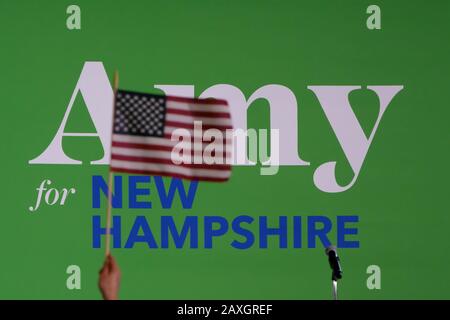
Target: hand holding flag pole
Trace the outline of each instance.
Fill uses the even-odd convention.
[[[111,227],[112,193],[112,187],[113,173],[110,165],[109,169],[108,180],[108,197],[106,227],[106,237],[105,256],[110,256],[110,235]],[[111,133],[111,137],[112,137],[114,125],[114,118],[116,99],[117,89],[118,91],[119,77],[118,72],[116,69],[114,73],[113,92],[113,101]],[[110,162],[111,164],[111,157]]]
[[[105,263],[100,275],[99,284],[104,299],[117,299],[120,282],[120,270],[110,254],[112,195],[113,172],[156,175],[200,181],[210,181],[223,182],[229,180],[231,173],[231,165],[227,161],[232,149],[232,139],[218,140],[208,144],[201,142],[199,148],[203,156],[206,147],[215,146],[214,162],[207,163],[174,163],[172,151],[178,142],[172,140],[172,136],[175,131],[181,128],[188,133],[188,140],[191,140],[191,132],[195,133],[197,123],[226,136],[227,130],[232,130],[231,114],[226,100],[210,99],[199,99],[158,95],[123,90],[119,90],[119,77],[116,69],[114,76],[110,163],[108,175],[108,196],[106,230]],[[195,150],[195,141],[189,151]]]

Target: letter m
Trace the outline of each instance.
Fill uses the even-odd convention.
[[[259,99],[264,99],[269,103],[270,111],[270,128],[279,130],[279,141],[271,134],[271,145],[279,144],[279,165],[285,165],[308,166],[309,163],[301,159],[298,154],[297,109],[297,101],[293,92],[288,88],[284,86],[276,84],[265,85],[257,90],[247,99],[239,88],[228,84],[218,84],[206,89],[199,97],[202,98],[212,98],[225,99],[229,103],[233,124],[235,130],[247,130],[247,110],[252,103]],[[194,85],[155,85],[155,88],[162,90],[167,95],[183,96],[193,98],[194,96]],[[238,144],[236,150],[237,155],[246,155],[248,148],[246,139],[243,144]],[[255,163],[247,162],[245,158],[243,162],[239,160],[233,164],[240,165],[247,165]]]

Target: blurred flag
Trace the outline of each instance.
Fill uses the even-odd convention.
[[[230,157],[232,139],[225,139],[227,130],[232,128],[231,116],[227,102],[223,100],[207,99],[195,99],[148,94],[121,90],[116,93],[110,166],[111,171],[175,177],[194,180],[213,181],[225,181],[229,179],[231,172]],[[194,144],[194,122],[201,125],[203,132],[196,131],[197,137],[209,129],[218,134],[223,134],[224,140],[205,141]],[[180,146],[187,149],[191,157],[191,161],[179,163]],[[184,129],[177,131],[179,138],[172,139],[172,133],[178,129]],[[210,157],[213,144],[217,147]],[[190,140],[179,143],[183,137]]]

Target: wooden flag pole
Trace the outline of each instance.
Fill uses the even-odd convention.
[[[108,183],[108,199],[107,210],[106,233],[106,243],[105,256],[108,256],[110,253],[110,241],[111,221],[112,199],[112,187],[113,173],[111,170],[111,166],[109,166]],[[117,90],[118,90],[119,78],[117,69],[114,74],[113,100],[112,117],[111,142],[112,140],[112,136],[114,131],[114,120],[115,106]],[[112,141],[111,145],[112,148]],[[111,150],[110,153],[111,156]],[[110,160],[111,163],[111,157]]]

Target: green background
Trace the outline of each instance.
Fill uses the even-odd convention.
[[[0,62],[2,173],[0,227],[0,299],[98,299],[97,279],[104,250],[91,248],[91,219],[94,214],[105,215],[105,205],[99,211],[91,208],[91,176],[97,173],[107,177],[107,166],[90,166],[88,161],[102,158],[103,150],[97,138],[67,137],[63,140],[65,152],[73,158],[83,160],[83,165],[29,165],[28,161],[40,154],[50,142],[59,126],[85,61],[102,61],[110,77],[115,68],[120,71],[122,88],[155,92],[154,84],[194,84],[197,95],[210,86],[223,83],[236,85],[248,97],[258,88],[267,84],[283,84],[294,92],[298,100],[299,152],[301,158],[312,163],[307,167],[282,167],[276,176],[259,176],[259,167],[234,167],[231,181],[225,184],[201,183],[192,210],[181,210],[179,201],[172,210],[163,210],[155,196],[152,210],[114,210],[123,217],[123,230],[130,227],[136,215],[145,215],[156,224],[160,215],[175,215],[180,223],[185,215],[220,215],[229,218],[242,214],[269,216],[274,223],[279,215],[325,215],[335,221],[336,215],[358,215],[360,248],[340,250],[345,274],[340,284],[341,299],[450,299],[448,190],[449,172],[448,128],[450,92],[448,88],[450,75],[450,1],[375,1],[381,8],[382,30],[368,30],[366,9],[372,1],[87,1],[75,1],[81,8],[82,30],[66,29],[66,8],[73,1],[1,1],[0,5]],[[279,249],[276,242],[270,241],[271,249],[235,250],[227,244],[234,238],[232,233],[215,243],[214,250],[194,249],[150,250],[142,244],[131,250],[113,250],[122,270],[121,298],[130,299],[331,299],[330,272],[323,249]],[[346,192],[335,194],[322,193],[313,185],[312,174],[324,162],[337,160],[338,181],[344,185],[351,180],[351,169],[316,98],[306,85],[405,85],[384,114],[355,186]],[[51,179],[55,188],[76,187],[77,193],[63,206],[43,206],[33,215],[27,208],[36,201],[36,188],[43,179]],[[378,100],[374,92],[364,89],[352,93],[349,100],[366,133],[370,131],[378,113]],[[80,94],[70,116],[66,132],[94,130]],[[266,101],[259,100],[248,110],[249,127],[269,128],[269,109]],[[66,267],[72,264],[81,266],[82,290],[66,289]],[[368,290],[366,269],[371,263],[382,267],[381,290]]]

